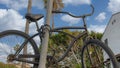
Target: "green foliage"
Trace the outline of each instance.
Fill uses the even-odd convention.
[[[66,45],[67,43],[66,42],[68,39],[69,38],[65,35],[61,33],[57,34],[56,34],[51,37],[51,41],[59,46],[61,44]]]
[[[69,36],[62,33],[54,33],[54,35],[53,33],[51,37],[50,37],[48,45],[49,45],[48,52],[50,55],[52,51],[52,55],[53,54],[53,50],[55,50],[55,56],[54,54],[55,58],[56,58],[60,57],[66,50],[68,47],[68,46],[71,42],[72,38]],[[80,65],[82,64],[78,64],[80,63],[76,61],[76,59],[74,59],[75,57],[73,54],[72,52],[76,55],[78,59],[77,60],[79,61],[80,58],[81,60],[80,56],[81,52],[80,54],[83,44],[84,46],[83,38],[85,37],[81,38],[77,40],[72,48],[72,50],[73,51],[68,54],[69,56],[70,57],[66,57],[69,58],[67,60],[66,58],[62,61],[62,62],[66,63],[63,65],[59,64],[58,63],[57,68],[64,66],[64,67],[68,66],[78,68],[82,67]],[[81,33],[83,32],[77,31],[63,30],[65,32],[70,34],[74,36],[76,36]],[[103,34],[99,33],[91,32],[90,35],[91,36],[98,39],[101,39],[102,35]],[[89,66],[89,62],[87,60],[87,62]],[[70,61],[68,60],[69,59],[71,59]],[[55,68],[57,67],[52,67]]]
[[[15,47],[14,45],[14,50],[17,51],[19,49],[20,45],[18,44],[17,43]]]
[[[74,64],[75,66],[75,68],[81,68],[81,65],[79,64]]]
[[[98,33],[91,31],[90,34],[93,38],[97,38],[97,39],[101,40],[101,39],[103,35],[104,34],[100,33],[96,32]]]

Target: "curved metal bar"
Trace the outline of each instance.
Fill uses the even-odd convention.
[[[51,11],[54,13],[60,13],[70,15],[71,17],[78,18],[83,18],[87,16],[91,16],[94,12],[94,8],[92,4],[90,5],[92,9],[91,13],[88,14],[84,14],[80,16],[77,16],[65,11],[57,11],[59,10],[55,11]]]
[[[67,26],[69,27],[60,27],[52,29],[53,30],[58,30],[69,29],[85,29],[85,27],[71,27]]]

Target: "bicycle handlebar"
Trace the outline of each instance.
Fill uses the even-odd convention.
[[[86,14],[79,16],[74,15],[68,12],[62,11],[52,11],[52,13],[58,13],[67,14],[71,16],[71,17],[78,18],[83,18],[84,17],[93,15],[94,11],[94,9],[93,5],[90,5],[92,9],[92,12],[88,14]]]

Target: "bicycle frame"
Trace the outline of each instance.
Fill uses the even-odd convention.
[[[68,53],[74,45],[75,41],[76,41],[80,38],[84,36],[88,36],[87,27],[86,29],[86,24],[84,24],[84,27],[61,27],[52,29],[48,32],[55,32],[62,33],[71,37],[72,38],[74,38],[70,41],[72,41],[69,45],[69,46],[66,51],[63,55],[63,56],[58,59],[57,62],[59,62],[64,59],[67,55]],[[84,30],[84,32],[83,32],[75,37],[75,36],[72,35],[61,30],[63,30],[64,29],[77,29]],[[21,46],[17,52],[16,50],[15,56],[17,56],[22,49],[22,47],[23,49],[26,43],[27,45],[27,42],[31,39],[32,39],[37,36],[41,36],[39,35],[42,33],[38,31],[39,32],[35,34],[25,41]],[[19,57],[24,58],[29,58],[27,57],[35,58],[39,58],[40,55],[33,55],[35,56],[31,55],[29,55],[23,56],[25,55],[21,56],[23,55],[19,55]],[[14,60],[25,62],[36,64],[38,63],[35,62],[26,61],[22,60],[16,59]],[[37,51],[39,51],[39,48],[37,48]],[[85,23],[85,22],[84,21],[84,23]],[[42,37],[40,37],[40,38],[41,38]]]
[[[75,42],[76,41],[80,38],[84,36],[88,36],[88,32],[86,23],[85,19],[87,16],[91,16],[92,15],[94,11],[94,8],[91,4],[92,9],[93,9],[91,13],[90,14],[86,14],[81,16],[75,16],[67,12],[53,11],[53,13],[60,13],[67,14],[73,17],[78,18],[82,18],[83,22],[83,26],[81,27],[62,27],[51,29],[50,28],[49,32],[55,32],[62,33],[71,37],[72,38],[74,38],[70,41],[72,41],[69,45],[68,49],[66,51],[63,55],[63,56],[58,59],[57,62],[58,62],[64,59],[67,55],[70,50],[73,46]],[[36,25],[38,33],[35,34],[25,41],[21,46],[17,52],[16,50],[15,56],[17,56],[22,49],[29,40],[34,38],[35,37],[39,35],[40,39],[41,39],[41,38],[40,34],[41,36],[41,31],[38,31],[42,28],[38,28],[38,25],[36,21]],[[70,34],[60,30],[64,30],[62,29],[79,29],[84,30],[84,32],[76,36],[76,37]],[[24,56],[22,56],[26,58],[29,57],[39,58],[38,54],[37,56],[33,55],[35,56],[31,55],[33,56],[29,55],[27,56],[28,55]],[[28,62],[29,63],[33,63],[37,64],[38,63],[32,62]],[[28,61],[24,61],[20,60],[20,61],[25,62],[26,62]],[[37,51],[39,51],[39,48],[37,48]],[[45,24],[44,27],[46,26]],[[49,25],[48,24],[48,26],[49,26]],[[44,30],[43,31],[44,33]],[[36,44],[36,46],[37,46],[37,45]],[[17,59],[16,58],[16,60],[17,60]],[[19,60],[18,59],[18,61],[19,61]]]

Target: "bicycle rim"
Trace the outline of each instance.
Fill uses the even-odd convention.
[[[28,58],[22,56],[24,55],[34,55],[39,53],[35,51],[37,51],[37,50],[33,42],[35,41],[30,41],[32,40],[28,41],[28,42],[25,47],[27,47],[25,48],[27,49],[23,48],[18,55],[14,57],[15,52],[17,51],[24,42],[26,40],[30,37],[29,36],[19,31],[13,31],[15,30],[11,31],[13,30],[9,31],[5,31],[0,33],[0,63],[1,61],[4,65],[3,68],[7,68],[5,67],[9,68],[13,67],[18,68],[24,68],[22,67],[30,68],[32,67],[37,68],[37,64],[27,63],[27,61],[35,62],[39,61],[35,59],[37,58],[30,57]],[[22,61],[23,59],[24,61],[24,62]],[[15,57],[15,61],[14,59]]]
[[[118,68],[116,59],[115,59],[114,55],[110,49],[105,45],[101,42],[97,40],[91,40],[87,41],[85,46],[83,46],[82,53],[82,65],[83,67],[81,68]]]

